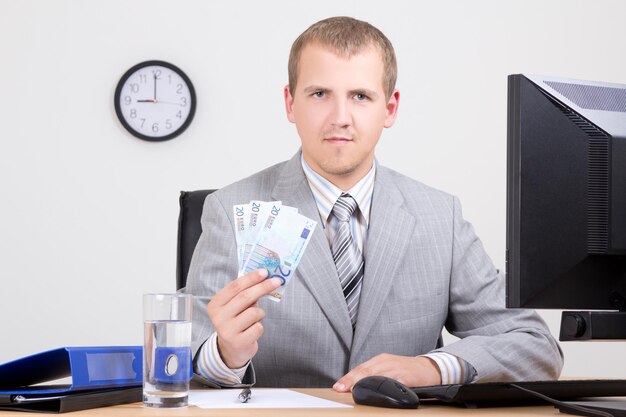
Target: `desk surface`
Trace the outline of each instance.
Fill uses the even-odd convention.
[[[160,409],[144,407],[142,403],[135,403],[80,411],[62,414],[71,417],[81,416],[92,417],[102,416],[115,417],[153,416],[158,417],[168,416],[181,417],[209,416],[213,417],[260,416],[283,416],[320,417],[324,415],[333,416],[403,416],[414,415],[422,417],[435,416],[556,416],[565,416],[552,406],[539,406],[468,409],[442,405],[434,405],[424,401],[417,410],[402,410],[355,405],[350,394],[343,394],[337,393],[330,389],[293,389],[296,391],[341,403],[354,405],[354,408],[340,409],[336,408],[328,409],[257,409],[244,410],[240,409],[203,409],[192,406],[175,409],[168,408]],[[28,413],[13,411],[0,411],[0,417],[16,416],[27,417]]]

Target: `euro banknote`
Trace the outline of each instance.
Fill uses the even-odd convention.
[[[278,213],[282,207],[282,203],[278,201],[267,202],[263,201],[254,200],[249,202],[249,219],[246,227],[242,234],[242,245],[238,250],[241,256],[239,258],[239,266],[240,276],[247,259],[249,258],[250,252],[260,232],[270,216],[274,213]]]
[[[269,214],[263,218],[262,227],[258,227],[261,220],[261,215],[257,216],[257,224],[254,233],[250,233],[252,228],[246,230],[242,250],[238,241],[238,254],[240,250],[245,257],[240,267],[240,275],[262,268],[268,269],[269,274],[268,278],[281,278],[282,285],[268,297],[274,301],[280,301],[287,286],[292,278],[308,244],[317,224],[316,222],[298,213],[296,208],[285,206],[276,202],[260,202],[259,212],[263,211],[263,207],[269,207]],[[236,229],[240,223],[237,216],[237,211],[234,207]]]

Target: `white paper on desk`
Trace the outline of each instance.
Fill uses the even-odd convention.
[[[251,399],[246,403],[242,403],[237,399],[241,389],[213,389],[209,390],[189,390],[188,404],[203,408],[314,408],[352,408],[352,406],[323,399],[286,389],[253,389]]]

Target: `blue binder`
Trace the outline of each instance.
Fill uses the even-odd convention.
[[[105,347],[65,347],[36,354],[19,359],[0,365],[0,395],[51,394],[60,394],[80,391],[123,387],[142,386],[142,346],[107,346]],[[61,385],[40,385],[67,377],[71,377],[71,384]]]

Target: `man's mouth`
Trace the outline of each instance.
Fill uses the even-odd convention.
[[[339,136],[329,136],[331,137],[326,137],[325,140],[326,141],[333,143],[344,143],[351,142],[352,140],[352,138],[343,137]]]

